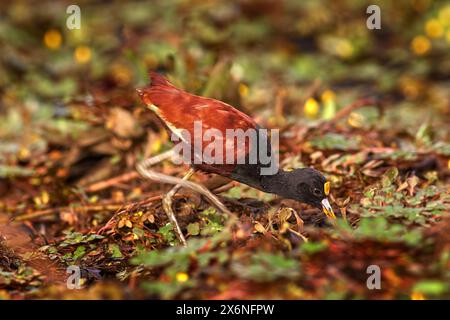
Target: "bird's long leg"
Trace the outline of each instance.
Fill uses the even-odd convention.
[[[167,159],[175,156],[173,149],[172,149],[168,151],[147,159],[139,163],[136,167],[138,172],[142,172],[138,169],[142,166],[151,166],[156,164]],[[107,230],[111,228],[111,225],[115,222],[117,217],[117,213],[113,215],[113,216],[103,227],[99,229],[98,233],[100,234]]]
[[[182,186],[183,185],[179,183],[173,187],[164,197],[162,200],[163,208],[167,215],[170,221],[171,221],[174,226],[175,231],[180,241],[183,245],[183,246],[187,246],[186,240],[176,219],[175,214],[173,211],[172,206],[172,200],[173,196],[177,193]],[[182,180],[187,181],[194,174],[196,170],[191,168],[187,173],[182,179]]]
[[[233,218],[234,216],[225,206],[213,193],[203,186],[199,184],[183,179],[163,174],[149,169],[149,167],[166,159],[176,156],[173,149],[157,156],[144,160],[137,164],[136,168],[139,173],[144,177],[158,182],[172,184],[179,188],[183,187],[191,189],[199,193],[207,198],[211,204],[218,208],[222,212],[228,215]],[[171,209],[171,213],[166,211],[166,213],[169,217],[170,221],[177,221]]]
[[[207,198],[211,204],[217,207],[221,211],[226,214],[232,214],[213,193],[203,186],[199,184],[189,181],[184,180],[180,178],[174,177],[157,172],[148,168],[148,167],[153,165],[174,155],[173,151],[171,150],[163,154],[141,161],[136,167],[137,171],[144,177],[153,180],[163,183],[166,183],[175,185],[179,184],[183,187],[191,189],[199,193]]]

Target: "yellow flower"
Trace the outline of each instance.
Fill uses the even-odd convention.
[[[48,192],[47,191],[43,191],[41,197],[42,203],[44,204],[48,204],[50,199],[50,196]]]
[[[40,206],[42,205],[42,202],[40,197],[37,196],[33,198],[33,200],[35,204],[35,205]]]
[[[353,55],[354,51],[354,48],[351,42],[345,39],[339,41],[336,47],[336,54],[342,58],[349,58]]]
[[[349,125],[356,128],[360,128],[363,127],[363,126],[366,121],[365,117],[361,114],[354,112],[352,112],[349,117],[348,120]]]
[[[119,84],[117,85],[123,86],[127,85],[132,79],[132,74],[129,68],[125,65],[120,63],[116,63],[111,66],[111,71],[113,79]]]
[[[239,93],[241,96],[242,97],[247,97],[249,93],[249,87],[243,83],[242,83],[240,84],[239,85]]]
[[[424,295],[422,293],[418,292],[413,292],[411,295],[411,300],[424,300],[426,299]]]
[[[313,98],[309,98],[306,102],[304,106],[304,112],[307,117],[312,118],[316,117],[318,113],[319,109],[319,105],[317,101]]]
[[[50,49],[55,50],[60,48],[62,41],[62,37],[61,33],[58,30],[52,29],[50,30],[49,30],[44,34],[44,38],[43,40],[45,45]]]
[[[429,40],[429,39],[422,35],[418,36],[417,36],[412,40],[411,44],[411,48],[414,53],[418,55],[423,55],[427,53],[431,48],[431,44]]]
[[[73,44],[79,44],[83,42],[85,42],[89,40],[89,36],[86,25],[83,25],[83,28],[79,29],[75,29],[71,30],[66,34],[68,39],[66,40]]]
[[[163,144],[163,143],[162,139],[158,138],[154,139],[156,140],[153,140],[150,146],[151,154],[155,154],[160,152],[162,148]]]
[[[326,90],[322,93],[321,98],[321,100],[326,103],[326,102],[333,101],[337,98],[336,97],[335,93],[331,90]]]
[[[187,273],[183,272],[178,272],[176,275],[176,280],[181,283],[182,283],[186,282],[189,278],[189,275]]]
[[[31,153],[29,149],[25,147],[21,147],[18,153],[18,155],[19,159],[24,160],[28,159],[31,155]]]
[[[86,46],[78,46],[75,50],[74,55],[75,59],[78,63],[83,64],[89,62],[91,59],[92,54],[90,48]]]
[[[336,112],[336,94],[331,90],[326,90],[322,93],[321,98],[322,102],[324,103],[323,107],[322,118],[326,120],[332,119],[335,116]]]
[[[425,26],[425,31],[428,36],[432,38],[437,38],[441,37],[444,33],[444,31],[443,27],[437,19],[432,19],[428,21],[427,22]]]
[[[439,22],[443,25],[450,25],[450,5],[445,6],[447,7],[442,8],[439,12],[438,16]]]

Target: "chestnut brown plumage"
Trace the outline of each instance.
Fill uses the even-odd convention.
[[[161,75],[154,72],[150,72],[151,83],[146,87],[137,89],[139,95],[148,108],[154,112],[162,121],[170,133],[180,136],[180,131],[185,130],[193,137],[197,134],[195,130],[195,122],[201,124],[202,132],[211,129],[216,129],[222,133],[220,142],[223,147],[223,157],[231,152],[234,156],[233,164],[228,164],[224,159],[218,163],[211,163],[204,161],[192,165],[193,169],[221,175],[243,183],[260,190],[303,202],[324,210],[325,214],[331,218],[335,218],[333,211],[326,197],[329,191],[329,184],[320,172],[311,168],[305,168],[288,171],[277,169],[273,175],[262,175],[261,170],[264,166],[258,159],[257,163],[251,164],[246,159],[239,161],[239,157],[248,157],[249,152],[259,147],[258,143],[245,143],[244,152],[238,152],[238,146],[232,141],[227,141],[226,129],[246,131],[250,129],[260,132],[261,128],[252,118],[228,104],[217,100],[194,95],[177,88]],[[179,184],[175,189],[175,193],[192,173],[181,182],[169,182]],[[270,154],[272,154],[269,138],[261,134],[266,139]],[[202,147],[206,147],[209,142],[202,139]],[[181,233],[180,240],[185,243],[184,238]],[[140,173],[146,172],[141,166]],[[173,216],[172,221],[176,224],[176,220]],[[194,149],[191,156],[194,157],[195,151]],[[173,212],[168,212],[169,218],[170,216]]]

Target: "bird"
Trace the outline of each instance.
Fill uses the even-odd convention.
[[[261,142],[266,143],[267,155],[272,161],[276,154],[272,146],[271,133],[257,124],[249,115],[224,102],[215,99],[194,95],[176,87],[165,76],[153,71],[149,72],[150,81],[148,85],[136,89],[139,96],[144,105],[153,112],[162,122],[172,137],[178,142],[176,146],[182,146],[188,154],[180,157],[192,166],[183,178],[169,176],[150,169],[155,164],[169,158],[180,158],[179,151],[183,148],[174,148],[164,153],[139,162],[136,167],[138,172],[144,177],[160,182],[176,185],[163,198],[163,208],[169,219],[173,223],[175,232],[181,243],[186,247],[186,240],[179,226],[172,208],[172,198],[181,187],[185,187],[195,190],[203,195],[223,213],[232,214],[216,196],[200,184],[189,181],[193,174],[198,171],[217,174],[265,192],[311,205],[322,210],[329,219],[337,219],[327,197],[330,192],[330,183],[321,172],[313,168],[300,168],[286,171],[259,158],[262,146]],[[219,143],[217,148],[211,153],[211,157],[202,158],[202,149],[207,148],[212,142],[201,140],[199,144],[195,145],[195,139],[200,134],[195,130],[200,128],[200,132],[216,132],[214,143]],[[257,138],[252,140],[244,140],[245,145],[237,145],[234,136],[227,135],[229,131],[234,132],[254,132]],[[270,170],[274,171],[269,174],[263,174],[264,170]],[[250,162],[250,157],[255,154],[257,158]],[[219,159],[223,161],[210,161]],[[230,158],[227,162],[226,155]]]

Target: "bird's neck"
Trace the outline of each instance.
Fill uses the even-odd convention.
[[[261,176],[261,187],[262,191],[269,193],[273,193],[281,195],[283,194],[283,190],[286,190],[286,176],[287,172],[282,170],[279,170],[276,174],[272,175],[265,175]]]

